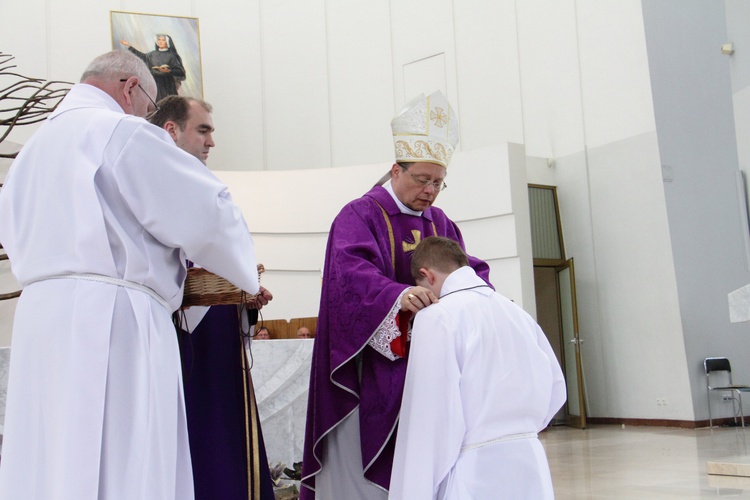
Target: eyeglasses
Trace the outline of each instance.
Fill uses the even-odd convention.
[[[143,92],[147,97],[151,103],[154,107],[154,110],[150,112],[146,115],[146,119],[152,117],[155,113],[159,111],[159,107],[156,103],[139,83],[137,85]],[[129,79],[120,79],[120,82],[125,82]]]
[[[407,168],[403,166],[399,165],[405,172],[409,174],[414,181],[424,189],[430,185],[431,185],[436,192],[440,192],[448,187],[444,181],[433,181],[422,179],[409,172]]]

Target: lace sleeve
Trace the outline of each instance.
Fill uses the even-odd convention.
[[[396,317],[401,307],[401,298],[409,289],[407,288],[399,295],[391,309],[368,342],[371,347],[390,360],[393,361],[401,357],[392,352],[390,345],[393,340],[401,336],[401,333],[396,323]]]

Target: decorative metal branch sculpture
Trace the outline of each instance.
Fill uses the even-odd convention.
[[[8,85],[0,88],[0,143],[7,138],[14,126],[34,124],[43,121],[57,106],[70,89],[73,84],[68,82],[58,81],[47,81],[40,79],[27,77],[9,70],[17,66],[8,64],[15,58],[11,55],[0,52],[0,85],[6,85],[6,77],[11,77],[15,80]],[[19,152],[0,153],[0,158],[15,158]]]

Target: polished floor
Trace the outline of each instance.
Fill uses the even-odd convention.
[[[642,426],[594,425],[585,430],[556,426],[540,434],[550,465],[557,500],[576,499],[665,499],[750,498],[750,478],[707,475],[706,462],[750,463],[750,426],[745,431],[741,427],[688,429]]]

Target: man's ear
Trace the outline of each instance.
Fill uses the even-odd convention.
[[[177,138],[178,124],[173,121],[166,121],[163,127],[169,134],[176,143]]]
[[[419,273],[427,280],[430,285],[434,285],[436,278],[435,273],[431,270],[426,268],[419,268]]]
[[[390,174],[391,172],[391,177],[393,177],[400,173],[400,166],[396,163],[394,163],[391,168]]]
[[[139,81],[137,77],[131,75],[124,83],[120,92],[122,103],[126,104],[130,111],[132,112],[133,108],[132,97],[133,88],[137,87]],[[126,114],[129,111],[125,110]],[[126,106],[121,106],[124,108]]]

